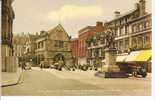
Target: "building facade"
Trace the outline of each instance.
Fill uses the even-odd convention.
[[[152,27],[151,23],[152,21],[151,14],[148,14],[145,10],[145,0],[140,0],[139,3],[135,4],[135,9],[131,10],[130,11],[126,13],[121,15],[120,12],[116,11],[115,14],[115,18],[112,20],[106,23],[105,22],[105,27],[106,26],[108,30],[109,28],[112,29],[115,34],[116,45],[118,53],[126,53],[130,51],[137,50],[147,49],[151,49],[151,39]]]
[[[23,60],[26,48],[26,44],[25,46],[27,39],[27,35],[22,33],[23,34],[17,34],[13,36],[13,55],[17,57],[18,57],[19,61],[22,61]]]
[[[106,43],[105,44],[106,40],[105,42],[105,37],[104,32],[99,32],[93,35],[89,38],[88,38],[87,42],[88,46],[87,50],[88,48],[87,57],[87,61],[89,65],[96,67],[101,67],[102,65],[102,61],[105,57],[105,51],[104,53],[105,45]]]
[[[124,14],[120,14],[120,12],[116,11],[115,13],[115,17],[113,20],[109,21],[104,24],[105,29],[103,32],[95,34],[95,35],[88,39],[88,54],[87,58],[89,63],[90,64],[94,65],[98,63],[98,62],[96,63],[95,59],[97,59],[101,58],[103,60],[99,60],[99,64],[100,62],[101,64],[104,59],[104,57],[100,58],[102,57],[99,56],[104,55],[104,47],[105,42],[104,31],[111,29],[115,34],[115,46],[117,50],[117,56],[126,54],[128,55],[133,52],[136,51],[136,52],[139,51],[151,50],[152,26],[152,19],[151,14],[147,13],[145,10],[145,0],[140,0],[138,4],[137,2],[135,5],[135,9],[131,10],[128,12]],[[122,59],[117,57],[119,61]],[[103,51],[102,52],[102,53],[99,52]],[[149,70],[151,69],[150,67]],[[101,43],[103,44],[100,44]]]
[[[1,31],[2,35],[1,33],[2,40],[1,51],[2,56],[1,54],[2,58],[2,71],[5,72],[12,72],[16,71],[16,67],[18,66],[16,66],[18,62],[17,63],[16,58],[13,57],[13,45],[12,41],[13,35],[13,21],[15,17],[15,16],[12,6],[13,0],[1,0],[1,8],[2,8],[1,12],[2,10],[1,15],[2,15],[1,22],[1,29],[2,33]]]
[[[27,37],[26,41],[24,46],[25,46],[24,56],[24,60],[28,62],[32,62],[32,64],[36,64],[36,61],[37,59],[35,55],[35,50],[37,49],[36,44],[36,40],[38,36],[37,34],[28,34]]]
[[[102,22],[98,22],[97,21],[96,26],[88,26],[82,29],[77,33],[79,34],[78,41],[78,64],[82,65],[87,64],[87,43],[86,42],[88,38],[94,34],[94,33],[103,31],[104,27],[103,28],[103,23]]]
[[[71,43],[70,38],[65,30],[62,26],[62,25],[58,24],[60,25],[58,25],[54,28],[48,31],[41,31],[40,35],[38,37],[35,42],[36,42],[36,48],[35,52],[37,59],[37,64],[40,64],[42,60],[43,61],[48,61],[52,63],[56,63],[61,60],[67,65],[71,64],[72,62],[72,56],[70,44]]]
[[[78,38],[74,38],[72,39],[71,40],[71,46],[73,59],[73,64],[78,65]]]

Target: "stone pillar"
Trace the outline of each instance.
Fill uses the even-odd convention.
[[[13,20],[15,16],[14,17],[14,12],[12,7],[11,5],[13,1],[11,0],[1,0],[2,4],[1,7],[2,5],[2,19],[1,17],[2,27],[1,31],[2,42],[1,49],[2,47],[1,51],[2,61],[2,71],[5,72],[15,72],[17,70],[18,64],[18,59],[17,57],[13,57],[13,53],[12,38],[13,34],[12,32],[12,28]]]
[[[6,66],[6,57],[9,57],[10,55],[10,49],[8,45],[1,45],[1,49],[2,63],[2,71],[5,72],[7,71]]]
[[[95,75],[97,76],[101,76],[105,78],[122,78],[127,77],[126,73],[125,72],[121,72],[119,66],[117,66],[116,61],[116,54],[117,54],[115,46],[116,41],[115,39],[115,35],[111,29],[107,30],[104,34],[105,34],[105,41],[106,39],[105,48],[105,63],[106,64],[102,65],[102,69],[101,71],[96,73]]]
[[[125,72],[120,71],[119,65],[118,67],[116,64],[116,49],[114,48],[106,48],[105,51],[105,63],[106,64],[102,65],[102,67],[101,71],[100,71],[94,74],[97,76],[105,78],[124,78],[128,77]]]
[[[111,49],[107,48],[106,50],[105,48],[105,65],[102,66],[102,72],[119,72],[120,70],[120,69],[116,64],[116,49]]]
[[[18,58],[14,56],[8,56],[10,57],[6,57],[6,71],[9,72],[16,72],[18,67]]]

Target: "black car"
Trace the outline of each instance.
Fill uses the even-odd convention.
[[[146,67],[138,65],[132,64],[119,64],[119,66],[121,70],[121,71],[125,72],[130,76],[131,75],[135,77],[138,77],[139,75],[143,77],[146,77],[147,76],[147,72]]]

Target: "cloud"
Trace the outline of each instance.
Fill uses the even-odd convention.
[[[91,18],[103,16],[103,11],[102,7],[98,6],[86,6],[70,5],[66,5],[62,6],[60,9],[53,11],[52,11],[48,14],[48,18],[51,20],[55,21],[59,21],[59,20],[63,21],[67,19],[72,20],[76,20],[81,19],[79,20],[84,19],[89,19]]]

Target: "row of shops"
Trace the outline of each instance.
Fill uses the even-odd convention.
[[[151,62],[152,54],[152,50],[142,50],[138,51],[133,51],[129,54],[125,53],[127,54],[122,54],[117,56],[116,59],[116,60],[118,64],[118,65],[122,66],[120,65],[126,65],[124,64],[128,65],[126,64],[130,65],[135,66],[142,66],[146,68],[148,72],[151,72]]]

